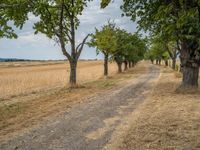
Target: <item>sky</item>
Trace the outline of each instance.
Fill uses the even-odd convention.
[[[31,14],[29,14],[29,19],[24,26],[22,30],[15,30],[18,35],[18,39],[5,39],[7,38],[0,39],[0,58],[18,58],[22,59],[43,60],[50,60],[67,59],[63,55],[59,46],[54,41],[49,39],[43,34],[39,34],[35,35],[34,33],[33,24],[38,21],[38,18]],[[108,20],[114,20],[117,26],[123,29],[125,29],[129,32],[136,32],[136,28],[137,24],[133,22],[127,17],[121,17],[122,12],[120,9],[120,5],[122,4],[122,0],[116,0],[104,9],[100,9],[100,0],[95,0],[87,4],[89,6],[85,8],[82,15],[79,17],[80,21],[80,25],[76,33],[76,37],[77,43],[82,41],[85,36],[90,33],[94,33],[95,28],[101,28],[105,24],[106,24]],[[96,55],[96,49],[85,46],[81,55],[79,59],[103,59],[103,54]]]

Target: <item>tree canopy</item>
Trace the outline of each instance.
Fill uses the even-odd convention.
[[[31,10],[31,6],[30,8],[31,2],[32,1],[24,0],[1,0],[0,3],[0,38],[6,37],[7,38],[17,38],[17,34],[14,31],[12,24],[17,27],[21,29],[23,26],[23,25],[28,18],[28,12],[32,11]]]
[[[138,25],[140,29],[145,31],[149,31],[151,35],[160,35],[164,41],[164,42],[173,40],[176,41],[179,48],[180,55],[181,65],[183,69],[183,80],[180,88],[184,89],[187,88],[196,88],[198,85],[198,77],[200,61],[200,29],[199,31],[200,25],[200,0],[170,0],[166,1],[158,0],[153,1],[145,0],[124,0],[123,6],[121,7],[125,14],[125,15],[130,16],[133,21],[137,21]]]

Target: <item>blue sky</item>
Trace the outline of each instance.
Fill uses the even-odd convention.
[[[0,58],[12,58],[33,59],[37,60],[60,59],[66,58],[62,55],[61,50],[58,45],[56,45],[54,41],[47,38],[45,35],[41,34],[34,35],[34,31],[32,28],[34,23],[38,21],[38,18],[29,13],[29,20],[24,26],[22,30],[15,30],[18,35],[18,39],[0,39]],[[95,28],[95,27],[99,28],[105,24],[109,19],[114,20],[117,25],[118,26],[130,32],[136,32],[136,23],[130,21],[130,18],[125,17],[121,17],[122,12],[119,8],[123,1],[119,0],[115,0],[113,4],[112,2],[106,9],[100,9],[100,4],[99,0],[95,0],[89,3],[87,9],[86,7],[83,13],[79,18],[81,23],[76,34],[76,39],[78,43],[89,33],[93,33]],[[82,53],[80,57],[82,59],[94,59],[96,58],[101,59],[103,54],[96,55],[96,51],[95,48],[90,48],[85,46]]]

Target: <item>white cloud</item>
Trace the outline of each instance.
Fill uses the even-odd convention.
[[[29,21],[33,22],[34,23],[38,21],[39,21],[39,17],[37,17],[31,13],[28,14]]]
[[[36,35],[34,33],[30,32],[25,32],[27,33],[24,33],[18,37],[17,41],[21,43],[32,44],[37,44],[35,43],[40,44],[49,44],[50,42],[50,41],[44,34],[40,34],[40,33]]]

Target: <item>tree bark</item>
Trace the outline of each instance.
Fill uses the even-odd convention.
[[[122,63],[121,62],[117,62],[118,69],[118,73],[122,73]]]
[[[124,70],[125,72],[128,68],[128,63],[129,62],[125,61],[124,62],[125,67],[124,65]]]
[[[168,64],[168,60],[165,60],[165,65],[167,68]]]
[[[158,62],[159,65],[161,65],[161,59],[159,59]]]
[[[172,60],[172,69],[175,70],[176,68],[176,58],[173,57]]]
[[[76,85],[76,77],[77,65],[77,61],[74,60],[70,62],[70,79],[69,83],[70,81],[70,86],[73,87],[77,86]]]
[[[181,88],[187,89],[190,88],[198,88],[198,83],[199,71],[199,67],[192,67],[184,66],[182,71],[183,75],[182,84],[181,83]]]
[[[104,53],[104,76],[108,76],[108,54]]]
[[[183,76],[181,86],[180,85],[179,89],[197,89],[198,87],[199,70],[199,66],[198,61],[199,61],[196,54],[192,54],[192,52],[188,47],[187,43],[186,42],[182,42],[181,46],[180,57],[182,70]]]

